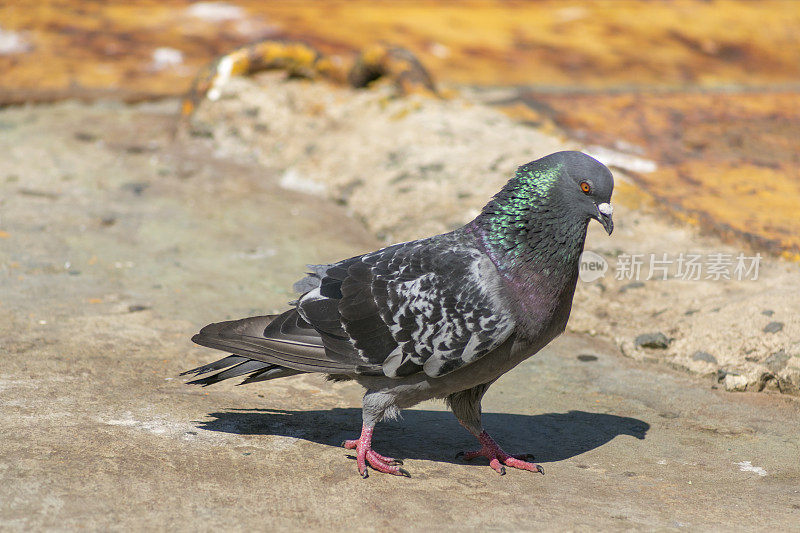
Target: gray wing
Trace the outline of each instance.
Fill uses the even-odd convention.
[[[450,234],[401,244],[331,265],[319,265],[302,283],[319,285],[299,299],[298,311],[307,322],[318,331],[326,348],[341,357],[351,354],[364,366],[381,365],[386,376],[399,377],[423,371],[432,378],[445,375],[485,355],[504,342],[513,333],[515,321],[500,295],[500,278],[490,260],[476,249],[458,243]]]

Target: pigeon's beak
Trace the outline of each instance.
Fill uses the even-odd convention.
[[[602,224],[608,235],[612,234],[614,225],[612,220],[613,208],[609,203],[601,203],[597,205],[598,213],[597,220]]]

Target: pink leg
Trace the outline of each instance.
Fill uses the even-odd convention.
[[[360,438],[356,440],[346,440],[341,444],[348,449],[356,449],[357,466],[360,474],[364,478],[368,477],[367,463],[374,469],[381,472],[410,477],[410,473],[396,465],[401,465],[402,461],[383,456],[371,449],[371,441],[374,427],[363,425]]]
[[[505,468],[503,465],[520,469],[537,472],[544,474],[544,470],[540,465],[523,460],[531,457],[528,454],[516,456],[512,456],[505,453],[489,435],[484,430],[477,437],[482,446],[480,450],[467,452],[461,452],[457,456],[463,455],[466,461],[479,457],[486,457],[489,461],[490,466],[501,475],[505,475]]]

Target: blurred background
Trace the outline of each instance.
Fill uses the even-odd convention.
[[[732,0],[619,1],[611,2],[561,1],[378,2],[368,1],[265,2],[245,0],[226,2],[153,1],[95,2],[72,0],[43,0],[35,2],[7,2],[0,6],[0,105],[55,101],[70,98],[140,101],[184,94],[197,72],[215,57],[241,45],[263,39],[300,39],[326,54],[348,55],[380,40],[406,47],[417,55],[441,86],[507,90],[486,92],[486,99],[518,119],[545,130],[556,130],[587,145],[603,146],[656,162],[655,172],[631,173],[637,187],[676,216],[733,241],[747,241],[755,248],[797,259],[800,253],[798,160],[800,152],[800,7],[794,2],[779,0],[755,2]]]

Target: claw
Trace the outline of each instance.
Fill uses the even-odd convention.
[[[486,457],[489,461],[490,467],[501,475],[505,475],[506,471],[506,466],[519,469],[537,472],[544,474],[543,466],[530,462],[525,459],[533,459],[533,455],[529,454],[524,454],[513,456],[506,454],[488,434],[484,431],[477,437],[482,446],[480,450],[467,452],[459,452],[455,458],[462,457],[468,461],[476,457]]]
[[[363,426],[360,438],[356,440],[347,440],[342,443],[343,447],[356,450],[356,457],[359,474],[364,478],[368,477],[368,467],[380,472],[411,477],[409,473],[404,469],[397,466],[403,464],[402,460],[384,456],[373,450],[371,446],[371,442],[373,427],[369,426]]]
[[[498,474],[503,475],[505,475],[505,468],[496,457],[490,459],[490,467],[495,470]]]

